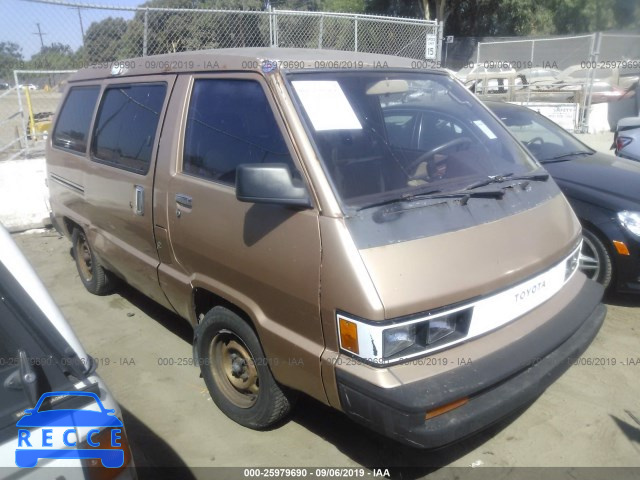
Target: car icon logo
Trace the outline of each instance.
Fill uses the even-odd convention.
[[[15,425],[19,429],[15,461],[17,466],[22,468],[35,467],[39,459],[99,459],[106,468],[118,468],[124,464],[124,453],[120,441],[123,431],[123,424],[115,415],[115,410],[105,408],[100,399],[95,393],[76,391],[47,392],[42,395],[34,408],[24,410],[25,414]],[[81,408],[65,409],[47,409],[48,405],[41,411],[44,403],[51,397],[87,397],[86,400],[95,401],[100,411],[85,410],[86,404]],[[85,441],[78,445],[79,436],[77,430],[90,428]],[[42,430],[33,431],[34,427]]]

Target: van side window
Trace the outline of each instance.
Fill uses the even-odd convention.
[[[247,80],[204,79],[195,81],[189,107],[186,128],[183,163],[183,172],[192,175],[216,181],[224,184],[235,185],[235,173],[237,165],[248,163],[287,163],[293,173],[296,172],[288,149],[277,124],[269,103],[259,82]]]
[[[105,89],[94,129],[91,152],[94,160],[138,173],[144,174],[148,172],[160,115],[164,102],[167,86],[163,83],[155,84],[119,85]]]
[[[88,87],[74,87],[70,89],[60,113],[52,139],[53,145],[63,148],[82,153],[86,152],[88,132],[100,89],[97,85]]]

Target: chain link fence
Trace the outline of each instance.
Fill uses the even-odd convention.
[[[564,104],[568,113],[572,105],[576,109],[574,130],[579,132],[612,130],[621,117],[637,115],[639,110],[640,48],[640,34],[598,33],[586,35],[478,42],[474,58],[465,69],[472,73],[465,78],[477,81],[477,92],[485,99],[499,98],[526,104]]]
[[[52,24],[65,26],[54,33],[46,33],[49,45],[70,46],[69,51],[63,52],[78,68],[89,63],[104,62],[157,54],[217,48],[276,46],[281,47],[337,49],[403,56],[419,59],[427,59],[425,47],[428,34],[439,37],[439,26],[436,21],[357,14],[323,12],[276,10],[222,10],[122,7],[84,4],[58,0],[26,0],[37,5],[48,22],[37,26],[45,30]],[[25,24],[24,32],[33,30],[34,19],[16,15],[16,21]]]
[[[94,5],[61,0],[1,0],[11,6],[19,38],[6,39],[19,45],[24,56],[31,58],[20,62],[18,74],[0,74],[0,81],[13,85],[10,90],[0,92],[0,156],[30,149],[39,149],[36,141],[43,138],[44,127],[38,122],[54,111],[60,99],[61,85],[67,74],[59,72],[79,69],[88,65],[159,54],[207,49],[242,47],[284,47],[330,49],[384,54],[439,61],[440,25],[434,21],[369,15],[285,10],[225,10],[150,8]],[[26,5],[37,14],[21,14],[20,9]],[[31,84],[31,90],[15,89],[19,84]],[[35,35],[23,35],[30,31]]]

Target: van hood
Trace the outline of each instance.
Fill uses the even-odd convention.
[[[567,161],[543,164],[545,168],[569,196],[613,210],[626,209],[630,210],[637,209],[640,205],[640,163],[617,157],[596,152],[590,155],[579,155],[572,157]]]
[[[360,249],[360,255],[382,302],[387,319],[413,314],[462,302],[504,289],[548,269],[567,256],[578,243],[581,232],[580,224],[562,195],[557,194],[550,199],[524,211],[466,228],[416,239]],[[418,222],[420,209],[402,215],[412,215]]]

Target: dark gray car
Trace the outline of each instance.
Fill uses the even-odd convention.
[[[629,117],[621,119],[618,123],[614,138],[614,143],[612,147],[615,149],[615,155],[621,157],[636,161],[640,161],[640,117]]]

